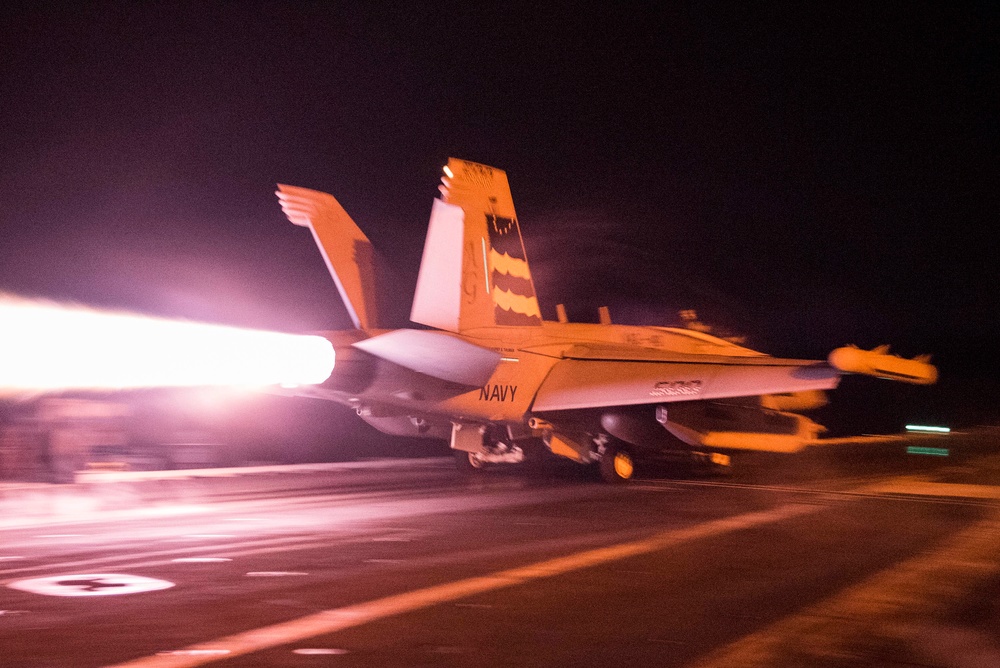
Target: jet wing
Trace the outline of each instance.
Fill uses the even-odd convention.
[[[601,345],[582,345],[570,349],[554,367],[537,392],[532,410],[537,412],[587,408],[728,398],[835,388],[839,381],[840,373],[826,362],[775,358],[763,355],[741,356],[701,355]]]
[[[815,363],[810,361],[794,360],[777,358],[745,349],[746,355],[721,355],[698,353],[686,353],[633,346],[598,343],[586,343],[575,345],[559,353],[560,357],[567,359],[611,361],[629,361],[672,362],[729,364],[734,363],[764,366],[810,363]]]

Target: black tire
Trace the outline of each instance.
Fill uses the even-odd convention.
[[[634,461],[631,454],[627,450],[614,446],[607,446],[599,463],[599,469],[601,477],[605,482],[612,484],[622,484],[631,479],[634,473]]]
[[[485,463],[480,460],[475,453],[459,450],[454,450],[453,455],[455,459],[457,469],[460,473],[468,475],[480,472],[484,469]]]

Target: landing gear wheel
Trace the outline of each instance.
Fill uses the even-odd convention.
[[[461,450],[454,450],[453,453],[458,471],[463,474],[471,474],[479,472],[483,470],[485,465],[477,453],[469,452]]]
[[[602,479],[606,482],[614,484],[620,484],[625,482],[632,478],[634,471],[634,463],[632,457],[627,451],[612,446],[607,448],[603,454],[599,463],[599,469]]]

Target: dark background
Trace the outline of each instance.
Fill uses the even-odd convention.
[[[288,224],[272,196],[276,181],[325,190],[337,196],[393,268],[394,324],[405,324],[431,203],[442,166],[451,155],[507,170],[545,318],[563,301],[574,321],[597,321],[597,306],[608,305],[616,323],[677,325],[679,309],[694,308],[704,322],[748,336],[747,344],[775,355],[822,358],[837,345],[891,343],[900,355],[934,353],[943,381],[930,390],[849,377],[821,417],[840,431],[898,428],[904,421],[933,420],[961,426],[997,419],[999,272],[997,266],[998,4],[909,3],[888,7],[766,3],[659,3],[631,9],[585,9],[581,3],[421,4],[151,2],[0,9],[0,176],[0,292],[155,314],[290,331],[344,328],[351,324],[307,230]],[[308,422],[334,407],[298,407],[283,419]]]

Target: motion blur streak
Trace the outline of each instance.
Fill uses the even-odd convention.
[[[105,390],[155,387],[304,385],[321,383],[331,374],[335,360],[333,346],[322,337],[253,330],[121,313],[102,312],[82,307],[37,302],[6,296],[0,298],[0,393],[40,392],[73,389]]]

